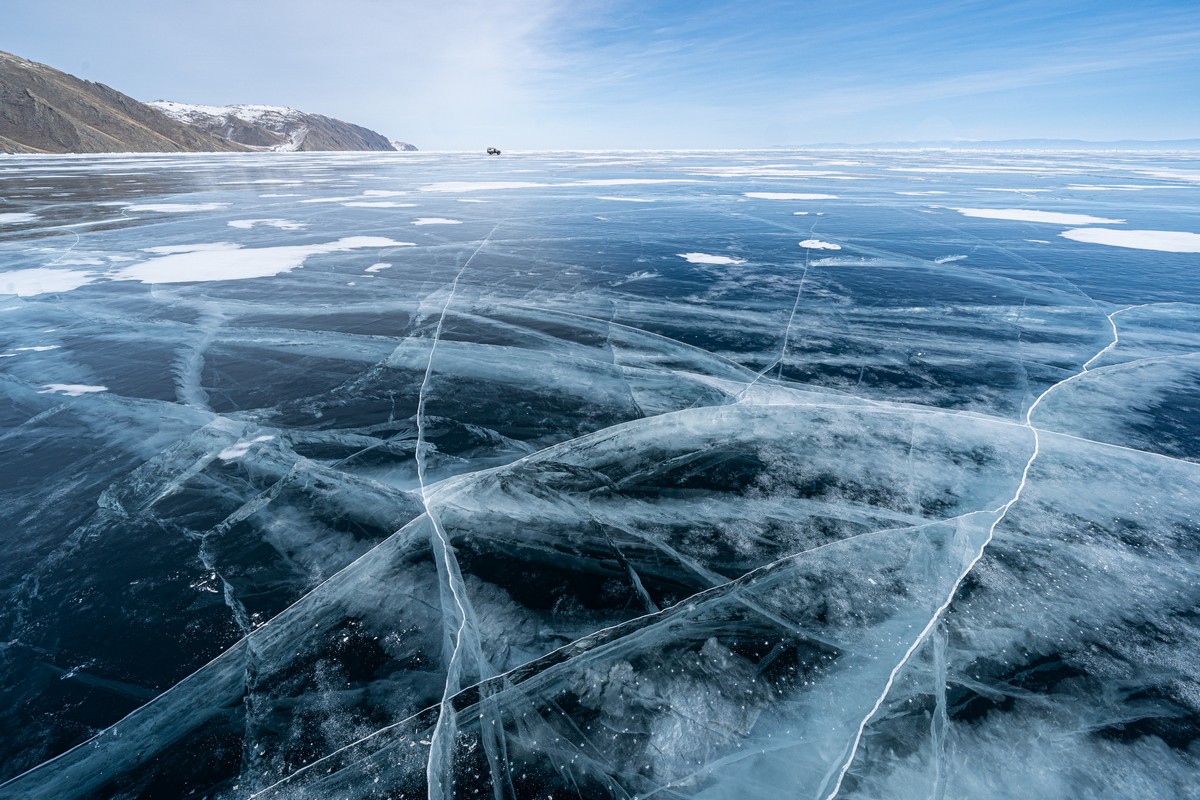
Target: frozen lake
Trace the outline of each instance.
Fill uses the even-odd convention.
[[[16,798],[658,798],[1175,798],[1200,795],[1200,158],[1191,153],[765,152],[309,155],[0,157],[0,598],[0,796]]]

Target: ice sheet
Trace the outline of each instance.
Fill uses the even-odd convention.
[[[10,531],[0,573],[0,797],[212,797],[221,800],[331,798],[710,798],[1176,798],[1194,795],[1200,710],[1196,499],[1200,494],[1200,276],[1194,253],[1101,244],[1168,244],[1200,216],[1195,158],[1181,153],[773,152],[434,154],[373,153],[8,157],[0,184],[9,211],[34,217],[0,231],[0,307],[0,508]],[[219,207],[195,213],[130,213],[128,206]],[[999,189],[1038,210],[990,208]],[[971,220],[946,206],[1008,215]],[[417,230],[413,218],[459,221]],[[1032,212],[1045,238],[1028,240]],[[390,211],[414,197],[420,212]]]

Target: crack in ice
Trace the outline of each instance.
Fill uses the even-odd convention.
[[[1129,306],[1106,315],[1113,332],[1112,341],[1084,364],[1078,372],[1050,386],[1039,395],[1026,411],[1024,425],[1033,434],[1034,448],[1022,472],[1020,481],[1011,499],[998,509],[998,514],[989,527],[987,534],[974,556],[951,586],[945,600],[935,611],[928,623],[920,632],[891,671],[879,696],[867,714],[858,726],[845,758],[840,767],[827,773],[818,794],[825,800],[834,800],[840,792],[845,778],[856,756],[866,728],[882,706],[890,692],[897,677],[939,622],[968,576],[983,557],[995,534],[995,530],[1010,510],[1020,499],[1027,485],[1029,473],[1040,453],[1039,429],[1032,424],[1032,415],[1042,400],[1060,387],[1080,377],[1088,371],[1088,366],[1119,343],[1119,333],[1113,317],[1135,307]],[[825,789],[832,782],[832,786],[826,794]]]

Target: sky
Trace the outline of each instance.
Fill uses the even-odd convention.
[[[843,2],[592,0],[207,0],[198,3],[179,0],[0,0],[0,49],[112,86],[142,101],[161,99],[217,105],[240,103],[285,105],[354,122],[427,150],[484,149],[753,148],[835,142],[855,144],[906,140],[1064,138],[1092,140],[1200,138],[1200,0],[1038,0],[1034,2],[847,0]]]

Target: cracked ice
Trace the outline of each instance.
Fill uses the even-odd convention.
[[[8,159],[0,183],[0,379],[7,558],[0,565],[0,795],[5,797],[426,798],[717,798],[1190,797],[1200,768],[1200,644],[1196,497],[1200,497],[1200,270],[1193,247],[1200,197],[1188,156],[1159,154],[779,153],[552,153],[486,162],[464,155],[321,154]],[[286,183],[288,194],[259,194],[264,183]]]

